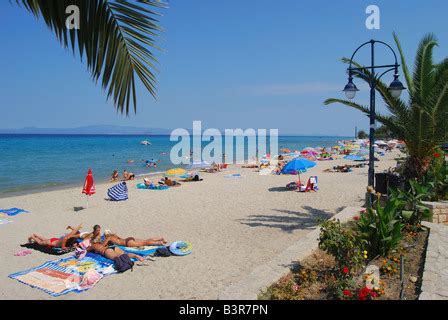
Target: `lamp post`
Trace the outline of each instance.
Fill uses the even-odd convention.
[[[374,164],[375,124],[376,109],[375,102],[375,95],[377,82],[386,74],[394,70],[394,79],[388,89],[393,98],[399,98],[403,90],[406,89],[399,80],[398,70],[399,66],[397,56],[391,46],[384,42],[375,40],[371,40],[364,43],[355,50],[350,60],[350,65],[348,69],[348,82],[343,91],[345,92],[347,98],[351,100],[355,98],[356,94],[359,90],[353,82],[354,76],[361,78],[368,82],[370,87],[370,131],[369,138],[370,142],[369,157],[368,186],[374,187],[374,181],[375,177]],[[395,63],[390,65],[375,65],[375,45],[378,44],[388,47],[394,56]],[[362,48],[369,45],[370,45],[371,53],[371,65],[367,67],[353,67],[353,60],[357,52]],[[368,196],[368,206],[370,207],[373,203],[373,195]],[[382,70],[387,69],[381,74],[376,70]]]

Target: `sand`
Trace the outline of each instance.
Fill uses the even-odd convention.
[[[323,173],[324,169],[337,165],[355,163],[341,159],[332,161],[318,162],[317,166],[301,176],[306,179],[311,175],[318,175],[320,191],[316,193],[285,192],[283,187],[294,179],[290,176],[261,176],[253,169],[243,169],[238,166],[232,166],[225,172],[213,174],[203,174],[204,182],[184,183],[181,187],[163,191],[138,190],[134,187],[138,181],[129,183],[129,201],[118,203],[105,201],[107,189],[113,184],[101,184],[96,186],[97,194],[90,199],[89,209],[75,211],[86,204],[85,196],[81,195],[82,187],[57,190],[0,199],[0,208],[20,207],[32,212],[9,218],[13,223],[0,226],[0,257],[2,264],[0,271],[0,299],[215,299],[226,286],[237,282],[259,265],[265,263],[297,241],[316,226],[318,219],[328,218],[348,206],[362,206],[364,199],[367,181],[367,167],[355,170],[351,173]],[[48,237],[56,237],[63,234],[67,225],[84,224],[84,231],[89,231],[95,223],[124,237],[133,236],[139,238],[162,236],[170,241],[183,240],[193,243],[193,254],[183,257],[158,258],[148,266],[135,267],[134,271],[104,278],[92,289],[81,294],[70,294],[57,298],[8,278],[9,274],[35,267],[46,261],[60,258],[35,251],[26,257],[15,257],[14,253],[22,249],[19,245],[26,242],[29,235],[35,233]],[[375,164],[377,172],[394,166],[398,152],[388,154]],[[239,173],[244,176],[240,179],[226,179],[225,175]]]

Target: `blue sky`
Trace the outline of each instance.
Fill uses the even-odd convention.
[[[357,111],[341,106],[323,106],[323,101],[330,97],[344,97],[341,91],[346,83],[345,66],[338,60],[344,56],[349,56],[358,45],[372,38],[393,44],[392,31],[398,32],[410,64],[413,60],[418,43],[425,33],[434,31],[440,42],[440,48],[436,49],[437,59],[447,56],[448,32],[446,25],[447,2],[443,0],[409,1],[316,0],[312,1],[286,0],[278,1],[256,0],[171,0],[169,9],[163,11],[164,16],[160,20],[165,30],[160,46],[165,50],[156,53],[159,61],[157,102],[140,87],[138,98],[138,113],[126,117],[116,113],[111,100],[107,102],[105,92],[91,81],[89,73],[79,59],[61,47],[42,21],[38,21],[26,11],[7,1],[0,1],[0,56],[2,75],[0,79],[0,128],[19,128],[27,126],[62,128],[101,124],[166,128],[191,127],[193,120],[202,120],[204,127],[223,128],[255,128],[280,129],[280,133],[339,135],[352,135],[355,125],[362,129],[368,128],[368,119]],[[381,8],[381,30],[369,30],[365,27],[366,7],[372,3]],[[377,50],[378,62],[392,63],[392,57],[387,51]],[[364,86],[356,101],[368,103],[368,91]],[[369,56],[360,53],[358,60],[367,64]],[[379,99],[379,110],[385,110]]]

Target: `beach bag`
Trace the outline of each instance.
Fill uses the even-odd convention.
[[[115,260],[114,268],[120,273],[122,273],[130,269],[133,269],[134,263],[131,259],[127,254],[124,254],[115,259]]]
[[[298,188],[298,184],[295,182],[291,182],[293,183],[290,183],[285,187],[289,190],[297,190]]]
[[[158,257],[167,257],[172,256],[172,254],[169,248],[170,247],[162,247],[157,249],[154,255]]]

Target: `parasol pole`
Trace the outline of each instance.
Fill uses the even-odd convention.
[[[86,193],[87,200],[86,209],[90,208],[89,207],[89,197]]]

